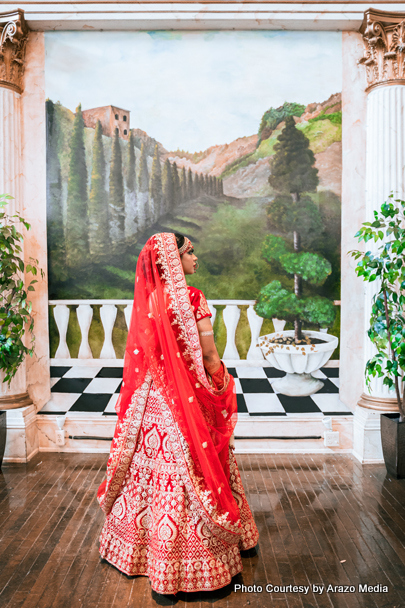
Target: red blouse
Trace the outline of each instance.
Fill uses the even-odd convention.
[[[190,300],[194,313],[197,322],[198,321],[206,317],[211,317],[212,315],[210,311],[205,297],[202,291],[192,286],[187,286]]]

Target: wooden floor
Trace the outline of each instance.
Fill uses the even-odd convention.
[[[0,480],[0,608],[113,608],[167,606],[202,608],[239,608],[243,607],[310,608],[342,607],[396,608],[405,607],[405,480],[397,481],[388,477],[383,465],[361,466],[352,456],[294,455],[238,456],[246,492],[260,532],[258,555],[243,557],[244,570],[228,587],[217,592],[163,596],[153,593],[146,577],[127,577],[98,558],[98,536],[104,519],[96,499],[96,489],[103,479],[107,457],[103,455],[40,453],[27,465],[4,465]],[[266,585],[325,585],[324,593],[274,592],[266,592]],[[358,584],[388,586],[388,593],[358,592]],[[355,592],[325,592],[328,585],[354,586]],[[256,585],[256,592],[235,591],[234,586],[241,585]]]

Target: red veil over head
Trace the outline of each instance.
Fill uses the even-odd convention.
[[[215,390],[208,381],[205,371],[197,326],[189,297],[175,236],[170,233],[160,233],[151,237],[141,251],[137,264],[134,300],[125,354],[122,388],[116,406],[119,419],[107,471],[107,480],[101,486],[98,494],[100,503],[105,512],[109,511],[123,481],[123,472],[128,466],[128,451],[123,448],[130,418],[143,388],[152,385],[161,394],[185,443],[192,460],[194,473],[190,477],[195,480],[196,491],[210,514],[215,513],[215,517],[238,543],[240,531],[239,510],[230,490],[229,479],[229,440],[236,423],[237,411],[234,379],[226,372],[224,387],[220,390]],[[178,449],[175,456],[180,457]]]

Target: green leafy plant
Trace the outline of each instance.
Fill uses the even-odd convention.
[[[20,244],[23,240],[23,235],[17,230],[16,225],[22,223],[26,230],[30,230],[30,224],[17,213],[11,216],[7,215],[4,208],[13,197],[6,195],[0,195],[0,370],[4,373],[3,382],[10,384],[26,354],[33,355],[35,338],[33,334],[34,321],[32,315],[32,304],[28,299],[28,292],[35,290],[34,285],[38,279],[32,279],[28,286],[24,286],[24,273],[30,273],[35,276],[39,273],[44,276],[43,270],[38,268],[38,260],[30,258],[27,265],[22,258],[22,248]],[[24,336],[26,323],[31,339],[29,347],[24,344]]]
[[[400,380],[405,370],[405,319],[404,315],[405,297],[405,201],[396,199],[392,193],[387,201],[383,203],[379,211],[374,211],[374,222],[364,222],[355,236],[359,242],[374,241],[375,249],[362,252],[357,250],[349,252],[357,261],[356,274],[366,282],[371,283],[376,282],[376,291],[373,300],[368,336],[378,352],[365,364],[366,385],[370,387],[371,379],[376,377],[383,378],[383,384],[395,390],[401,421],[405,418],[405,390],[401,397]]]

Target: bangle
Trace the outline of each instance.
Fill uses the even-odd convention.
[[[213,335],[214,333],[214,331],[212,330],[210,331],[204,331],[200,332],[200,336],[206,336]]]

